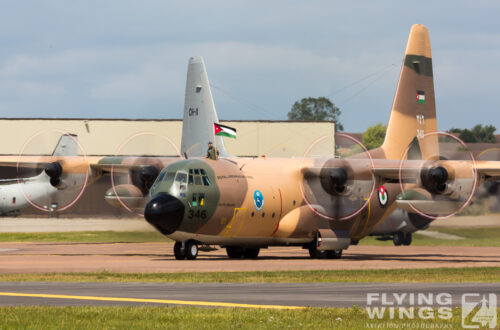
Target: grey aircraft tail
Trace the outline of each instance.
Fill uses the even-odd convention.
[[[78,141],[77,143],[78,136],[74,134],[62,134],[52,154],[52,156],[76,156],[79,154],[79,150]]]
[[[221,136],[215,136],[214,128],[214,124],[219,122],[214,104],[206,70],[203,58],[199,56],[189,58],[186,86],[184,111],[181,146],[181,153],[189,158],[194,157],[205,157],[207,153],[208,142],[213,142],[218,149],[220,157],[225,157],[229,156],[225,149],[224,142]]]

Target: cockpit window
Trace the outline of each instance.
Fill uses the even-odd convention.
[[[156,182],[160,182],[162,181],[166,174],[166,172],[161,172],[156,181]]]
[[[201,177],[198,175],[197,174],[194,178],[195,185],[202,185]]]
[[[167,172],[165,179],[165,181],[169,181],[173,180],[175,176],[175,172]]]
[[[176,180],[176,182],[185,183],[187,182],[187,174],[182,172],[178,172],[176,176],[175,182]]]
[[[210,180],[209,182],[208,176],[205,175],[201,178],[203,178],[203,184],[206,186],[210,186]]]
[[[204,169],[190,169],[189,172],[189,179],[188,183],[191,185],[210,186],[210,181]]]

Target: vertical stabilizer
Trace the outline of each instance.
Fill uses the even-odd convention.
[[[52,154],[54,156],[77,156],[79,153],[79,148],[77,140],[78,136],[73,134],[62,134]]]
[[[227,156],[222,137],[215,136],[213,123],[218,123],[218,119],[213,100],[209,82],[204,63],[202,57],[196,56],[189,59],[186,87],[182,135],[181,148],[181,152],[189,157],[206,157],[208,142],[213,142],[218,149],[221,157]]]
[[[400,159],[410,144],[418,142],[423,158],[428,159],[439,154],[437,136],[422,138],[425,134],[437,131],[437,127],[431,49],[429,36],[427,28],[423,25],[415,24],[411,29],[398,84],[386,133],[386,137],[382,148],[387,159]]]

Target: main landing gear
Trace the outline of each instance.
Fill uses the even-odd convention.
[[[198,246],[196,242],[192,240],[189,240],[185,242],[176,242],[174,245],[174,255],[177,260],[182,260],[186,259],[190,260],[194,260],[197,258],[198,254]]]
[[[227,246],[226,249],[228,257],[234,259],[239,259],[243,258],[248,259],[253,259],[257,258],[260,251],[260,248],[254,248],[235,246]]]
[[[399,231],[393,234],[393,242],[395,246],[405,245],[406,246],[410,245],[412,241],[412,235],[411,233],[407,233],[400,231]]]
[[[340,259],[342,255],[342,249],[326,250],[319,250],[318,248],[320,244],[321,240],[319,233],[318,233],[315,239],[311,242],[303,246],[304,249],[308,249],[310,257],[313,259]]]
[[[310,247],[309,248],[309,253],[311,258],[314,259],[340,259],[342,255],[342,249],[330,250],[319,250],[315,247],[317,246],[312,246]]]

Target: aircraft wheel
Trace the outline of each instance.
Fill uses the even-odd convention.
[[[236,246],[229,246],[227,247],[226,248],[227,254],[229,258],[237,259],[242,258],[244,252],[242,247]]]
[[[412,241],[412,235],[411,233],[407,233],[404,238],[403,243],[406,247],[407,246],[411,245]]]
[[[253,259],[257,258],[260,251],[260,248],[245,248],[243,254],[244,258],[249,259]]]
[[[193,241],[189,241],[185,242],[184,250],[186,257],[186,259],[190,260],[194,260],[197,258],[198,252],[198,248],[197,244]]]
[[[185,250],[182,242],[176,242],[174,245],[174,253],[175,259],[179,260],[183,260],[187,257],[186,256],[184,252]]]
[[[323,251],[319,250],[314,246],[312,247],[310,247],[309,250],[310,257],[313,259],[323,259],[327,257],[327,251]]]
[[[404,233],[400,231],[395,233],[394,232],[393,238],[393,242],[395,246],[399,246],[403,244],[404,238]]]
[[[327,258],[330,259],[340,259],[342,255],[342,249],[339,249],[335,250],[331,250],[327,251]]]

